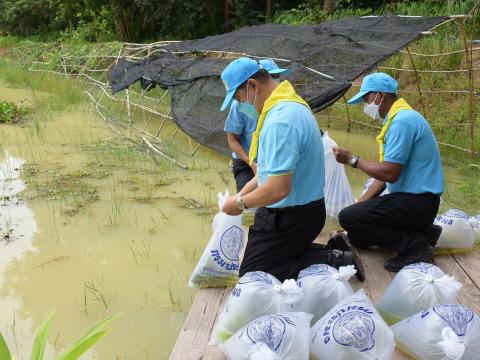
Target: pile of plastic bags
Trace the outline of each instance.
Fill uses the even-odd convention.
[[[435,265],[426,263],[418,263],[404,267],[395,277],[385,292],[376,308],[362,289],[354,293],[348,280],[356,273],[352,265],[336,269],[324,264],[313,265],[301,271],[297,280],[289,279],[282,283],[273,276],[264,272],[249,272],[238,281],[220,315],[212,333],[211,344],[219,345],[222,352],[231,360],[305,360],[309,359],[326,360],[334,359],[387,360],[392,358],[396,342],[400,350],[418,359],[427,360],[472,360],[480,357],[480,321],[475,313],[463,304],[454,304],[462,285]],[[385,320],[396,323],[390,327]]]
[[[218,193],[218,204],[220,212],[215,215],[212,224],[213,233],[189,280],[189,285],[195,287],[221,287],[234,285],[238,279],[239,263],[239,259],[243,246],[244,232],[241,221],[241,215],[235,216],[231,216],[224,213],[221,210],[225,201],[229,198],[229,194],[227,190],[224,194]]]

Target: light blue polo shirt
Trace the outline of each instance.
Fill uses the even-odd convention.
[[[401,192],[417,194],[429,192],[440,196],[444,191],[445,183],[439,149],[434,135],[429,125],[423,116],[416,111],[412,110],[401,110],[394,117],[385,137],[384,154],[384,161],[401,164],[403,165],[403,169],[399,177],[395,183],[387,183],[388,190],[392,193],[397,192]]]
[[[239,111],[238,107],[238,103],[235,99],[232,103],[231,108],[225,123],[224,130],[226,132],[236,134],[240,136],[240,142],[248,155],[251,144],[252,139],[252,135],[256,129],[257,120],[249,117],[244,113]],[[234,152],[232,152],[232,157],[235,159],[239,157]]]
[[[293,102],[281,102],[273,107],[268,113],[260,134],[257,158],[257,166],[259,178],[259,185],[267,181],[268,177],[293,173],[292,186],[290,191],[286,198],[268,207],[277,208],[306,204],[324,197],[325,171],[323,143],[318,125],[311,111],[304,105]]]

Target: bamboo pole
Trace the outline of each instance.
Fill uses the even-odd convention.
[[[414,71],[415,76],[415,80],[420,99],[420,103],[422,108],[423,115],[426,119],[428,117],[427,114],[424,100],[420,85],[420,79],[421,81],[420,75],[418,72],[409,49],[407,45],[406,50],[407,52]]]
[[[351,123],[350,114],[346,98],[344,97],[346,96],[342,96],[343,101],[344,101],[347,117],[347,132],[350,132],[351,128]]]
[[[471,157],[473,158],[476,152],[475,145],[475,102],[474,95],[475,89],[474,89],[473,66],[473,53],[469,47],[468,42],[467,35],[465,29],[465,25],[463,19],[457,21],[463,40],[464,44],[465,56],[467,62],[469,79],[469,98],[468,107],[469,121],[470,149]]]

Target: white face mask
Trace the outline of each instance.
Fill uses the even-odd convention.
[[[374,99],[371,103],[367,103],[365,102],[363,110],[363,112],[373,119],[374,120],[380,120],[381,118],[379,112],[379,108],[381,104],[375,104],[375,101],[379,93],[378,92]]]

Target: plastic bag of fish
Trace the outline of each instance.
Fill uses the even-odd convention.
[[[310,353],[316,360],[329,360],[333,359],[340,360],[374,360],[379,359],[386,360],[391,359],[395,346],[393,335],[391,330],[379,314],[370,300],[363,290],[359,290],[353,295],[344,299],[323,316],[310,330]]]
[[[243,247],[244,231],[242,225],[241,215],[235,216],[231,216],[226,214],[221,211],[224,203],[230,196],[227,192],[218,194],[218,204],[220,212],[215,215],[212,224],[212,235],[190,278],[189,283],[190,286],[203,288],[210,287],[221,287],[234,285],[238,279],[239,265],[239,258]]]
[[[456,297],[463,285],[452,277],[446,274],[439,268],[432,264],[422,262],[409,265],[398,272],[386,290],[379,302],[377,309],[389,323],[394,323],[404,319],[422,310],[429,308],[434,305],[445,303],[456,303]]]
[[[272,314],[263,316],[250,322],[236,333],[227,341],[220,345],[220,350],[231,360],[309,360],[309,342],[308,337],[310,328],[311,314],[300,312],[286,312],[288,313]]]

